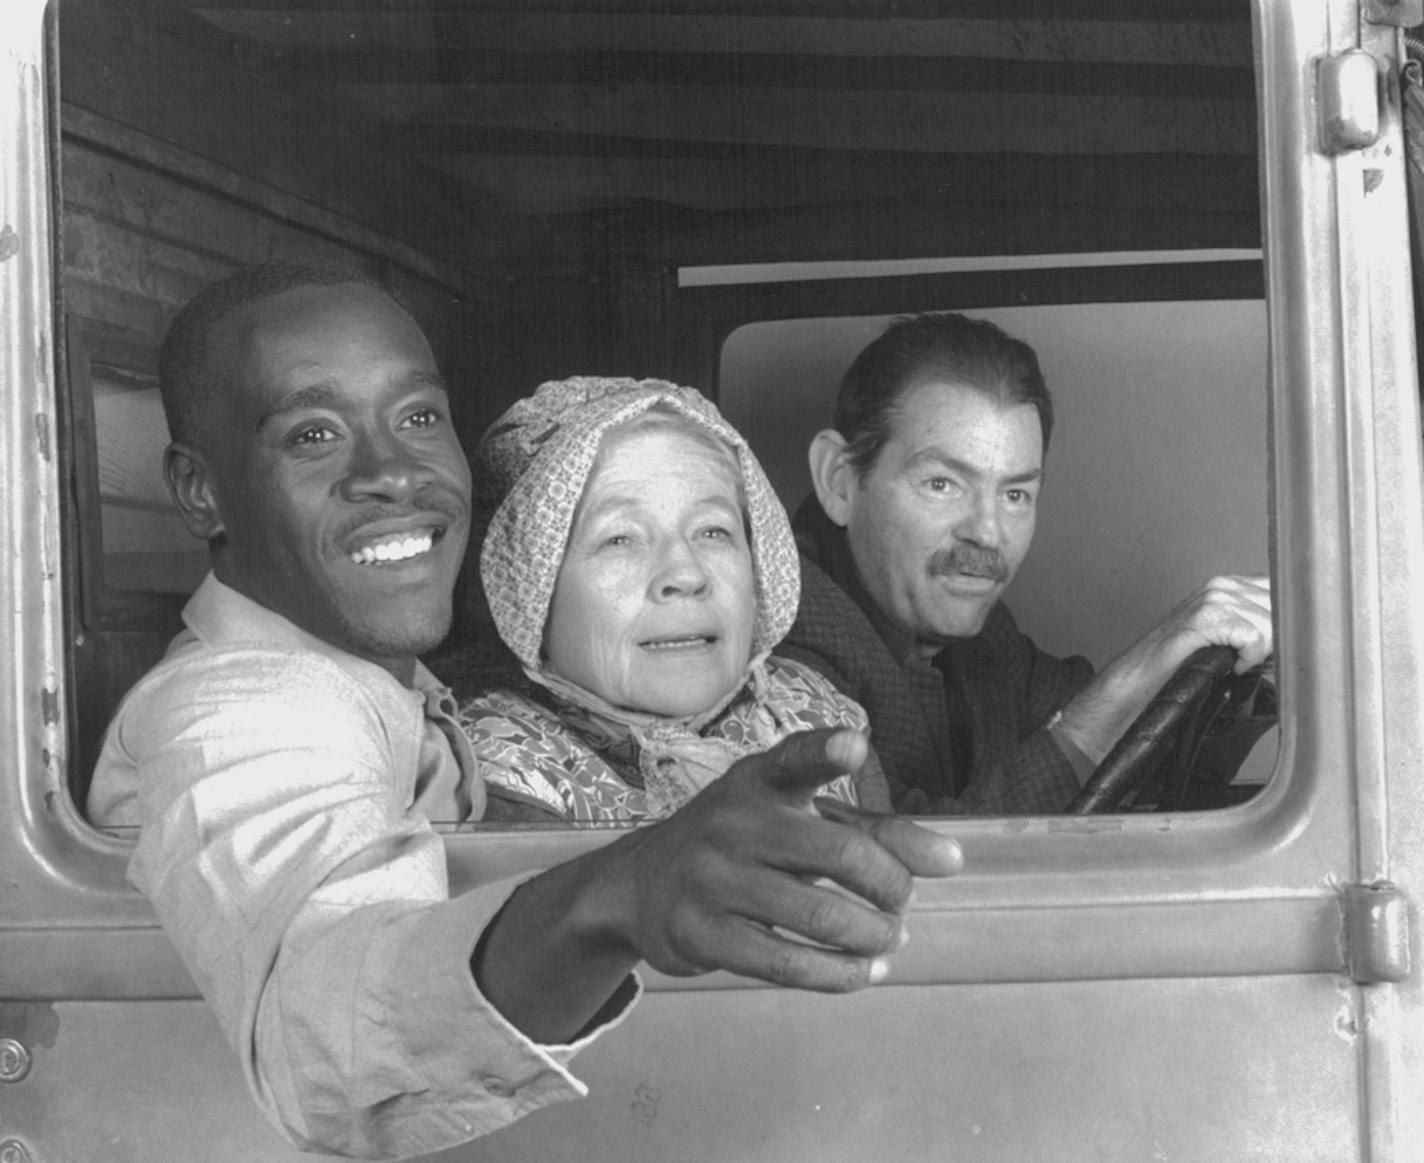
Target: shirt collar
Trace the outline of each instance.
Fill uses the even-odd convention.
[[[213,645],[252,643],[313,652],[329,658],[348,670],[369,669],[383,674],[393,682],[398,681],[381,666],[358,657],[302,629],[290,620],[226,585],[210,572],[184,607],[182,617],[190,632],[200,640]],[[423,663],[416,661],[412,688],[423,693],[444,688]]]

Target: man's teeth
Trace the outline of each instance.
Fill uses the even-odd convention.
[[[352,553],[351,558],[354,563],[360,565],[382,562],[394,562],[408,559],[430,551],[433,545],[434,538],[432,533],[427,532],[368,545]]]

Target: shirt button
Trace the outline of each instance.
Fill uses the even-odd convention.
[[[497,1076],[485,1076],[481,1081],[486,1091],[495,1097],[506,1098],[512,1097],[516,1091],[516,1087],[507,1080]]]

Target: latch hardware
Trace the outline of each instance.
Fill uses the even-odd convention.
[[[1346,957],[1349,976],[1357,985],[1405,981],[1411,973],[1409,902],[1396,885],[1386,880],[1367,885],[1350,885],[1345,890],[1344,897]]]
[[[1328,153],[1339,153],[1367,147],[1375,143],[1380,136],[1381,108],[1379,65],[1371,54],[1357,49],[1322,59],[1317,68],[1317,95],[1320,114],[1322,148]]]

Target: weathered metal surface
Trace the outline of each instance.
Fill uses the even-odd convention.
[[[1361,1112],[1352,1100],[1358,1038],[1351,995],[1329,976],[972,986],[953,992],[894,985],[851,998],[820,998],[767,990],[651,995],[618,1032],[578,1059],[590,1097],[547,1109],[495,1135],[430,1157],[445,1163],[548,1163],[569,1158],[594,1163],[776,1163],[953,1160],[957,1163],[1340,1163],[1356,1158]],[[54,1161],[202,1159],[204,1163],[291,1163],[310,1158],[290,1150],[266,1127],[245,1093],[237,1063],[202,1003],[61,1003],[62,1037],[5,1107],[13,1132],[42,1145]],[[134,1068],[133,1048],[163,1048]]]

